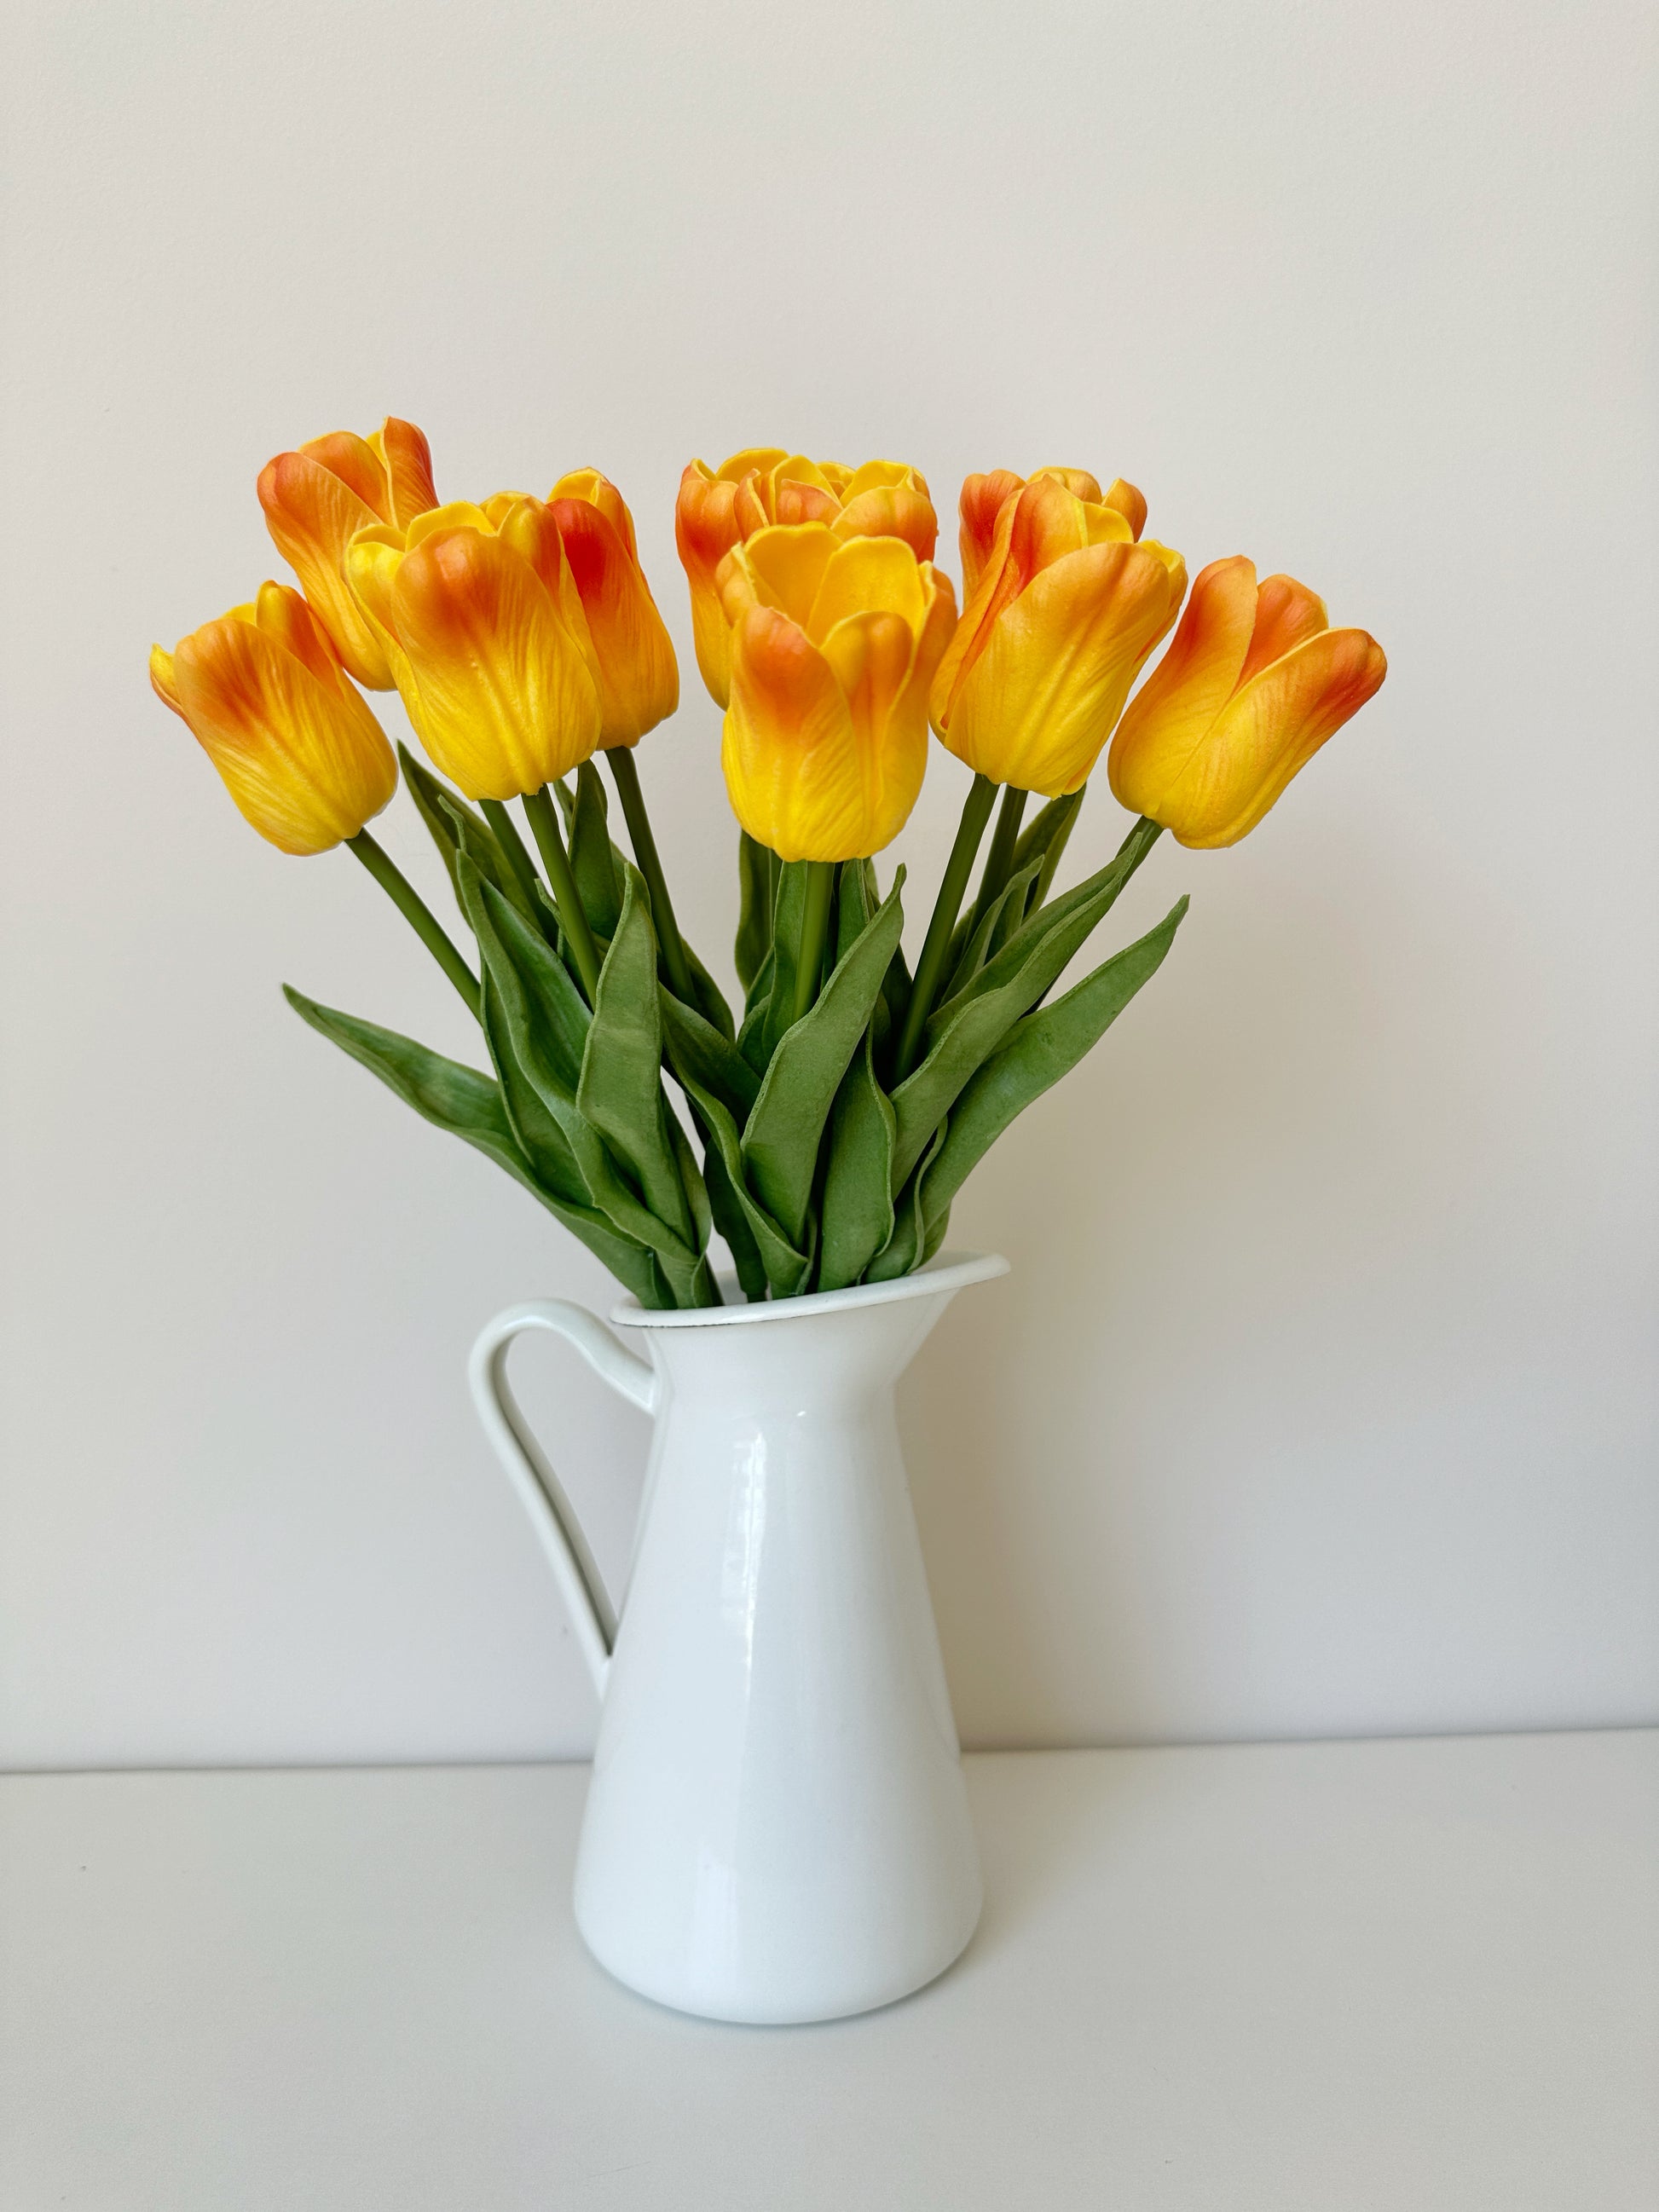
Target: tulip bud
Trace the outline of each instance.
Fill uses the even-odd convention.
[[[1153,541],[1138,542],[1146,502],[1121,480],[1103,500],[1094,479],[1079,471],[1045,471],[1024,484],[1006,474],[968,479],[962,501],[963,569],[975,578],[970,599],[933,684],[933,725],[949,750],[990,781],[1055,797],[1075,791],[1086,781],[1146,657],[1174,621],[1186,586],[1182,556]]]
[[[553,489],[549,500],[586,623],[599,674],[603,747],[633,746],[641,736],[673,713],[678,703],[678,669],[673,648],[638,560],[632,516],[617,488],[594,470],[567,474]]]
[[[1123,805],[1166,826],[1184,846],[1208,848],[1232,844],[1254,828],[1317,749],[1377,690],[1387,674],[1383,651],[1368,634],[1357,629],[1330,630],[1324,603],[1289,576],[1275,575],[1257,585],[1253,562],[1236,556],[1212,563],[1200,573],[1171,646],[1119,724],[1108,763],[1111,789]]]
[[[908,544],[920,563],[932,562],[939,526],[927,485],[919,472],[903,465],[872,460],[855,471],[836,463],[817,464],[777,449],[749,449],[731,457],[714,472],[699,459],[684,471],[676,508],[676,542],[690,581],[696,657],[705,684],[718,704],[727,705],[731,677],[730,638],[714,579],[726,555],[769,526],[818,522],[831,527],[838,539],[892,537]]]
[[[386,662],[412,724],[435,766],[471,799],[507,799],[538,790],[588,758],[602,737],[601,678],[580,597],[552,507],[527,495],[504,491],[478,506],[456,501],[417,515],[406,532],[379,525],[358,532],[347,551],[347,574],[356,601]]]
[[[717,574],[724,617],[731,630],[731,690],[721,756],[731,802],[744,830],[786,860],[838,860],[873,854],[902,828],[921,789],[927,759],[927,690],[956,617],[951,583],[896,536],[839,538],[833,526],[823,521],[763,528],[726,556]]]
[[[354,836],[390,801],[397,784],[397,768],[392,749],[366,704],[347,679],[326,632],[298,592],[268,580],[256,599],[182,639],[170,655],[158,645],[150,653],[150,680],[160,698],[185,720],[216,766],[238,809],[258,832],[282,850],[295,854],[317,854]]]
[[[392,417],[366,440],[347,432],[331,434],[274,458],[260,474],[257,490],[273,542],[299,577],[307,600],[329,632],[340,659],[356,680],[372,689],[390,689],[393,679],[383,652],[348,586],[343,563],[350,538],[360,530],[378,524],[404,531],[417,515],[437,506],[428,441],[416,425]]]

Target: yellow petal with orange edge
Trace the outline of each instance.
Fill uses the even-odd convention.
[[[1130,524],[1133,538],[1139,540],[1145,528],[1148,513],[1147,501],[1138,488],[1120,478],[1115,480],[1103,495],[1102,503],[1122,514]]]
[[[1375,640],[1360,629],[1348,629],[1316,633],[1245,685],[1223,709],[1206,742],[1190,760],[1182,776],[1164,795],[1158,817],[1182,845],[1207,849],[1235,843],[1255,826],[1313,754],[1376,693],[1388,672],[1385,656]]]
[[[938,518],[926,493],[904,485],[872,487],[848,496],[835,522],[837,535],[846,539],[856,537],[890,537],[907,543],[919,561],[931,560],[938,544]]]
[[[636,560],[599,505],[568,497],[550,503],[570,577],[583,612],[595,658],[602,707],[602,745],[631,745],[675,710],[678,696],[678,669],[672,646]]]
[[[1242,555],[1212,562],[1200,571],[1170,647],[1126,711],[1114,737],[1107,769],[1113,794],[1130,811],[1159,819],[1163,799],[1181,777],[1239,684],[1256,616],[1258,599],[1254,563]]]
[[[840,545],[830,526],[822,523],[770,526],[759,531],[723,561],[716,580],[728,623],[736,622],[750,606],[771,607],[787,615],[805,631],[823,579]]]
[[[391,687],[391,671],[346,582],[342,568],[348,546],[356,532],[377,523],[376,511],[329,467],[302,452],[278,454],[260,474],[257,490],[272,540],[297,574],[307,600],[324,623],[344,665],[359,682],[376,690]]]
[[[253,619],[257,627],[301,661],[326,689],[343,693],[346,688],[339,663],[328,636],[302,596],[289,587],[269,580],[261,585],[253,605]]]
[[[356,835],[391,799],[398,777],[392,750],[362,700],[348,687],[326,688],[305,664],[261,629],[228,616],[181,641],[172,659],[179,710],[216,766],[239,810],[258,832],[281,849],[296,855],[319,852]]]
[[[994,781],[1054,797],[1077,790],[1088,778],[1145,658],[1173,622],[1185,584],[1184,568],[1170,568],[1166,549],[1118,542],[1088,547],[1046,567],[997,617],[983,649],[957,685],[941,739],[966,764]]]
[[[471,798],[510,799],[563,775],[592,753],[600,734],[599,691],[586,655],[530,564],[494,535],[462,527],[425,538],[400,562],[392,586],[393,627],[409,661],[419,702],[418,730],[434,763]]]
[[[560,500],[579,500],[597,508],[615,531],[632,559],[637,559],[637,545],[631,513],[617,486],[597,470],[587,469],[568,472],[556,483],[547,496],[550,507]]]
[[[1258,587],[1255,617],[1249,647],[1239,678],[1245,684],[1302,642],[1329,627],[1325,603],[1312,590],[1282,573],[1265,579]]]
[[[1086,502],[1097,504],[1102,501],[1103,495],[1097,478],[1087,471],[1046,465],[1032,471],[1032,481],[1045,479],[1058,482],[1079,499]]]
[[[776,609],[756,606],[744,612],[732,631],[732,696],[722,732],[722,765],[733,811],[748,833],[787,860],[852,858],[863,823],[852,716],[830,664],[796,623]]]
[[[409,550],[436,534],[466,527],[488,534],[494,534],[498,516],[528,495],[508,491],[495,494],[483,504],[463,501],[446,502],[414,518],[404,533],[404,544]]]
[[[339,479],[384,522],[392,522],[383,453],[376,441],[365,439],[349,432],[339,432],[302,442],[297,450],[304,457],[315,460]]]
[[[918,562],[908,545],[896,538],[856,538],[838,544],[823,569],[804,627],[813,641],[822,642],[837,623],[862,612],[878,610],[899,616],[913,635],[921,627],[926,610],[926,598]]]
[[[417,426],[401,418],[388,416],[369,441],[378,453],[386,469],[389,511],[387,520],[396,526],[405,529],[416,515],[438,506],[428,441]]]
[[[1001,470],[969,476],[963,482],[959,501],[959,552],[962,563],[964,601],[971,601],[991,554],[1000,517],[1006,504],[1023,489],[1024,480],[1011,471]]]

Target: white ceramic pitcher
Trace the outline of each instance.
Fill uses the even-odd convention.
[[[711,2018],[756,2023],[799,2022],[853,2014],[895,2000],[938,1976],[966,1947],[981,1909],[981,1881],[951,1714],[895,1420],[894,1385],[957,1290],[1007,1271],[1003,1258],[948,1253],[902,1280],[771,1303],[654,1313],[623,1300],[611,1319],[647,1334],[647,1364],[585,1309],[560,1300],[522,1304],[497,1316],[474,1346],[471,1376],[480,1415],[548,1553],[603,1703],[575,1877],[575,1917],[590,1950],[617,1978],[662,2003]],[[532,1328],[566,1337],[613,1388],[656,1417],[644,1498],[619,1626],[567,1498],[514,1403],[504,1370],[512,1339]]]

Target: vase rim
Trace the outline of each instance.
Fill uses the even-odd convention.
[[[724,1327],[811,1318],[842,1310],[877,1305],[923,1295],[951,1294],[975,1283],[994,1279],[1010,1272],[1010,1262],[1000,1255],[945,1250],[912,1273],[887,1281],[792,1297],[726,1304],[720,1306],[658,1310],[643,1309],[630,1293],[611,1308],[611,1322],[633,1328],[672,1328]],[[742,1294],[735,1276],[723,1272],[718,1278],[723,1295]]]

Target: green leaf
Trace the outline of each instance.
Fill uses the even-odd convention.
[[[757,1077],[763,1073],[769,1050],[766,1031],[775,963],[775,946],[769,945],[757,974],[747,994],[744,1018],[737,1033],[736,1042],[740,1054],[755,1070]]]
[[[817,1290],[842,1289],[859,1281],[871,1261],[889,1243],[894,1228],[891,1176],[896,1120],[893,1109],[874,1073],[872,1031],[867,1030],[837,1091],[830,1121],[828,1166],[823,1186]]]
[[[1014,920],[1003,932],[1004,940],[1024,919],[1029,892],[1042,866],[1040,858],[1013,874],[961,945],[957,960],[951,968],[939,1004],[946,1005],[963,989],[984,964],[992,949],[994,939],[1012,915]]]
[[[731,1009],[721,989],[682,933],[682,944],[691,980],[696,1006],[694,1009],[729,1042],[734,1036],[734,1028]]]
[[[1132,865],[1121,856],[1076,889],[1039,910],[970,981],[933,1015],[927,1027],[927,1050],[920,1066],[892,1094],[898,1123],[894,1171],[899,1182],[908,1177],[931,1135],[963,1088],[1019,1018],[1042,999],[1114,902],[1132,872]]]
[[[1034,861],[1042,863],[1031,903],[1034,908],[1044,900],[1086,794],[1086,785],[1077,791],[1048,801],[1024,828],[1016,844],[1012,864],[1014,872],[1022,871]]]
[[[627,872],[621,914],[601,970],[577,1093],[579,1109],[630,1174],[652,1212],[690,1244],[695,1243],[694,1226],[664,1119],[669,1111],[661,1085],[662,1039],[655,941],[643,879],[631,866]]]
[[[514,869],[508,865],[492,831],[465,806],[446,797],[438,802],[453,830],[457,845],[457,896],[465,909],[460,886],[462,861],[469,862],[480,878],[504,896],[516,911],[542,934],[544,927],[543,919],[531,901]]]
[[[752,1302],[765,1299],[769,1284],[759,1246],[742,1200],[733,1187],[726,1165],[726,1158],[702,1115],[693,1108],[693,1115],[704,1151],[703,1173],[714,1226],[727,1243],[744,1297]],[[734,1125],[732,1134],[732,1148],[735,1157],[738,1141]]]
[[[659,1004],[668,1066],[683,1086],[689,1077],[720,1097],[740,1127],[746,1121],[760,1087],[760,1078],[737,1047],[699,1014],[682,1003],[665,986]]]
[[[422,763],[401,740],[396,747],[404,781],[421,817],[441,857],[452,886],[459,900],[456,866],[459,840],[449,809],[465,811],[464,801]]]
[[[746,994],[755,981],[771,942],[772,928],[771,902],[772,858],[768,849],[740,829],[738,862],[740,915],[734,948],[736,967],[741,985]]]
[[[744,1181],[741,1142],[735,1121],[719,1098],[692,1079],[684,1085],[702,1125],[712,1142],[710,1162],[717,1156],[728,1188],[753,1239],[765,1281],[776,1297],[793,1296],[803,1289],[811,1267],[811,1254],[797,1249],[764,1207],[750,1191]],[[711,1173],[709,1180],[711,1202],[718,1177]]]
[[[509,1114],[526,1129],[550,1115],[568,1146],[592,1205],[618,1230],[653,1251],[672,1293],[669,1303],[687,1305],[709,1302],[702,1293],[702,1258],[689,1240],[692,1228],[683,1190],[677,1207],[686,1233],[659,1218],[623,1173],[601,1134],[580,1106],[580,1072],[587,1057],[585,1044],[573,1079],[568,1028],[573,999],[591,1039],[592,1024],[561,962],[470,865],[463,864],[460,878],[468,916],[478,941],[486,979],[483,994],[484,1026]],[[653,1063],[651,1094],[665,1107]]]
[[[743,1158],[748,1182],[798,1247],[806,1243],[812,1185],[820,1143],[836,1092],[872,1016],[881,985],[902,927],[901,897],[904,871],[899,868],[888,899],[839,961],[812,1008],[785,1033],[772,1058],[743,1135]]]
[[[512,1176],[562,1221],[643,1304],[657,1309],[672,1306],[673,1298],[649,1250],[617,1232],[602,1214],[544,1186],[514,1137],[498,1084],[480,1073],[438,1054],[403,1036],[320,1005],[285,986],[285,997],[304,1020],[379,1077],[400,1099],[434,1126],[463,1139]]]
[[[934,1133],[924,1158],[895,1202],[893,1231],[884,1247],[868,1267],[864,1279],[874,1283],[907,1275],[922,1263],[925,1255],[925,1222],[922,1206],[922,1188],[925,1174],[943,1145],[949,1125],[948,1119]]]
[[[771,976],[759,1042],[761,1056],[755,1063],[763,1074],[782,1036],[793,1023],[795,991],[796,957],[803,924],[810,862],[796,861],[780,865],[775,903]]]
[[[963,1091],[950,1118],[947,1135],[920,1176],[923,1215],[941,1237],[951,1203],[973,1167],[1023,1109],[1075,1066],[1160,965],[1188,908],[1185,896],[1153,930],[1104,963],[1056,1002],[1024,1018]]]
[[[609,836],[606,793],[597,768],[591,760],[581,763],[577,771],[577,790],[571,817],[569,850],[571,866],[584,913],[598,939],[608,942],[617,928],[623,905],[621,855]]]

